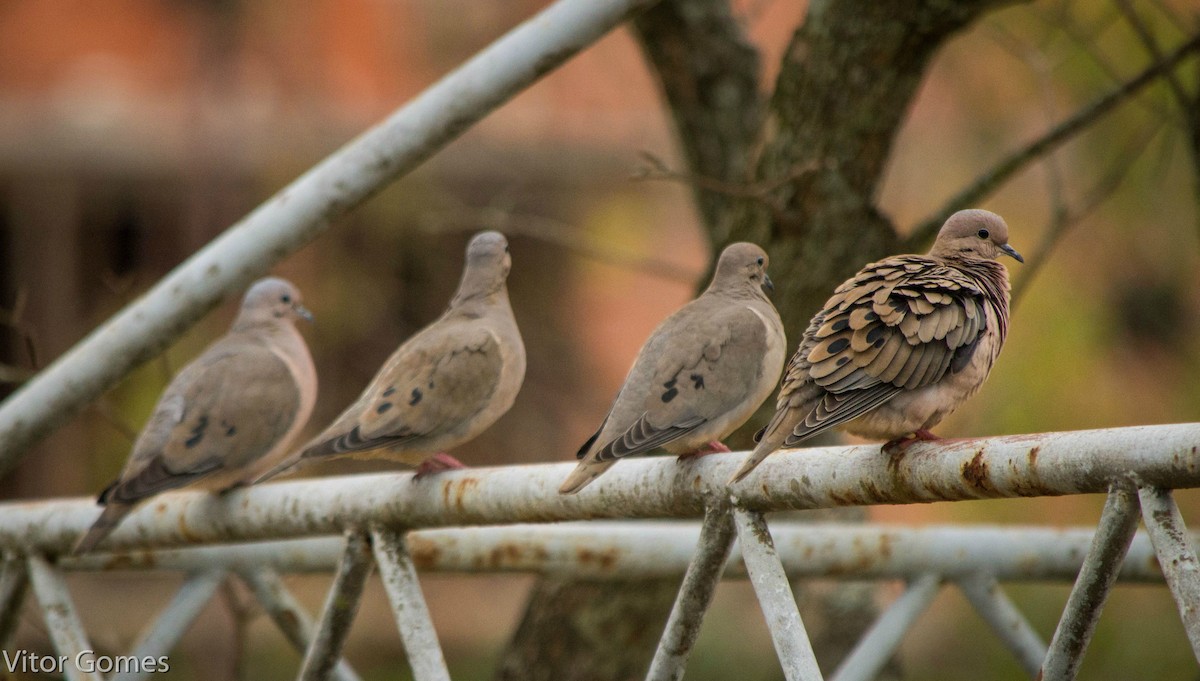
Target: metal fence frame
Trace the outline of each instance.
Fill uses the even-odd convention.
[[[624,461],[581,495],[562,498],[555,490],[573,464],[454,471],[415,483],[409,475],[379,475],[274,484],[217,497],[195,492],[163,495],[134,513],[106,542],[112,554],[57,561],[97,513],[89,499],[0,504],[0,646],[11,643],[20,605],[31,590],[41,608],[56,651],[70,657],[87,648],[87,638],[63,579],[63,570],[143,566],[189,570],[183,586],[134,647],[138,655],[154,656],[169,651],[227,574],[241,578],[294,645],[306,651],[299,678],[358,678],[339,656],[365,581],[377,564],[417,680],[430,681],[450,678],[416,578],[422,540],[460,546],[456,558],[490,566],[459,533],[482,532],[494,541],[516,541],[511,564],[558,560],[561,569],[615,571],[679,570],[685,579],[647,678],[680,679],[717,581],[727,571],[744,569],[759,599],[787,679],[822,679],[788,583],[789,574],[835,574],[828,564],[790,547],[816,538],[813,528],[769,527],[762,514],[779,510],[1104,492],[1110,496],[1085,553],[1065,556],[1034,530],[948,529],[906,531],[925,548],[891,546],[896,530],[867,527],[826,529],[824,558],[835,562],[866,550],[879,575],[903,576],[910,584],[830,678],[842,681],[872,678],[944,581],[958,586],[1029,672],[1045,679],[1073,679],[1113,581],[1122,577],[1147,580],[1150,551],[1159,560],[1195,652],[1200,656],[1200,583],[1196,555],[1169,490],[1200,486],[1200,423],[917,444],[902,456],[882,456],[877,446],[812,449],[772,456],[743,484],[728,490],[723,483],[741,457],[724,455],[678,464],[670,460]],[[633,15],[654,0],[559,0],[482,51],[416,99],[297,179],[198,253],[0,404],[0,472],[13,466],[29,445],[165,346],[221,299],[323,232],[332,220],[418,165],[509,98]],[[1030,564],[1059,575],[1065,563],[1079,571],[1060,624],[1046,646],[996,584],[1022,570],[971,538],[977,532],[1037,556]],[[704,517],[695,549],[645,550],[647,536],[681,529],[655,526],[556,528],[545,523],[597,518],[654,519]],[[277,569],[334,569],[334,585],[315,623],[282,585]],[[580,539],[563,532],[607,532],[626,544],[611,554],[592,554],[595,568],[535,549]],[[344,535],[336,545],[326,538],[230,547],[226,543],[322,536]],[[424,537],[412,528],[490,525]],[[847,535],[877,545],[877,552],[839,544]],[[102,678],[69,665],[62,670],[71,680]],[[963,556],[970,572],[945,559],[948,550]],[[1140,509],[1148,539],[1134,539]],[[514,523],[539,523],[537,528],[499,528]],[[1124,559],[1128,551],[1142,552],[1134,565]],[[144,678],[144,674],[120,673],[114,679]],[[1083,535],[1067,532],[1077,546]]]
[[[563,497],[555,489],[574,463],[470,469],[415,481],[411,474],[377,474],[274,483],[217,496],[195,491],[166,494],[134,512],[110,537],[109,553],[58,559],[97,512],[89,499],[0,504],[0,644],[9,644],[17,610],[31,585],[58,654],[72,657],[89,646],[61,574],[69,570],[179,570],[188,574],[181,589],[135,644],[133,655],[166,655],[227,575],[241,579],[304,657],[298,679],[359,678],[340,655],[367,577],[377,565],[416,681],[450,679],[419,583],[417,569],[473,572],[528,571],[607,579],[683,575],[682,586],[646,678],[652,681],[681,678],[719,579],[746,577],[752,584],[788,681],[867,681],[877,674],[943,585],[957,587],[1031,678],[1073,679],[1114,581],[1165,582],[1177,602],[1186,634],[1200,660],[1200,578],[1192,534],[1188,534],[1170,490],[1200,486],[1200,422],[917,444],[900,456],[884,456],[876,445],[795,450],[773,455],[741,486],[723,485],[743,454],[712,456],[683,463],[663,457],[624,461],[580,495]],[[766,523],[767,512],[844,506],[1096,493],[1108,494],[1097,530],[966,526],[903,528],[873,525]],[[789,584],[800,577],[902,579],[909,586],[880,616],[837,669],[822,677]],[[1058,628],[1047,644],[998,585],[1003,580],[1075,580]],[[333,584],[315,623],[283,586],[279,572],[334,571]],[[101,678],[68,669],[68,678]],[[145,679],[145,674],[118,674],[113,679]],[[1134,536],[1140,518],[1147,532]]]

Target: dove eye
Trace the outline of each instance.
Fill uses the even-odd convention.
[[[284,295],[281,297],[281,301],[286,304],[291,302],[291,296],[289,295]]]
[[[760,256],[756,261],[757,265],[762,266],[764,263],[764,259]]]
[[[981,239],[985,239],[989,238],[990,234],[987,229],[981,229],[977,232],[977,236]]]

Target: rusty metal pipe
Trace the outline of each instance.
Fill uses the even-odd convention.
[[[911,582],[905,592],[886,609],[863,635],[832,676],[830,681],[871,681],[877,677],[898,648],[904,637],[921,614],[926,611],[941,587],[942,579],[938,574],[926,574]]]
[[[28,558],[27,565],[30,582],[44,618],[47,630],[55,650],[60,656],[59,670],[68,681],[104,681],[102,673],[85,669],[89,663],[83,659],[92,650],[62,574],[40,555],[33,555]]]
[[[28,574],[25,561],[15,556],[10,556],[3,559],[3,564],[0,568],[0,650],[7,650],[18,625],[22,606],[24,602],[28,585]]]
[[[225,578],[226,573],[218,568],[190,575],[176,593],[171,602],[162,610],[157,618],[146,627],[130,655],[139,659],[156,658],[169,654],[208,603]],[[130,669],[115,672],[108,681],[141,681],[152,676],[155,672],[138,664]]]
[[[239,571],[239,575],[257,600],[285,638],[301,655],[305,654],[312,640],[315,627],[308,613],[286,587],[277,573],[265,567],[256,567]],[[362,681],[344,658],[335,665],[332,678],[336,681]],[[336,566],[344,545],[341,540],[333,540],[335,555],[326,571],[331,570]]]
[[[1128,484],[1118,483],[1113,485],[1103,509],[1099,526],[1072,590],[1048,649],[1039,677],[1043,681],[1070,681],[1075,678],[1108,595],[1126,556],[1137,526],[1138,510],[1138,498]]]
[[[822,676],[808,635],[799,612],[791,586],[775,548],[771,533],[761,513],[735,507],[733,514],[736,532],[749,578],[770,632],[776,653],[787,681],[822,681]]]
[[[829,577],[852,579],[913,579],[926,572],[936,572],[954,580],[985,572],[1002,581],[1074,581],[1096,530],[1086,527],[1058,528],[980,525],[937,525],[918,527],[829,523],[797,524],[776,519],[771,529],[786,572],[794,578]],[[590,579],[649,579],[682,575],[694,553],[700,532],[696,523],[678,521],[611,522],[593,521],[555,524],[433,529],[409,533],[408,542],[415,566],[422,571],[473,573],[518,572],[569,575]],[[61,559],[61,569],[88,571],[155,570],[191,571],[218,568],[247,574],[264,567],[287,572],[329,572],[335,568],[343,550],[340,536],[175,549],[134,550]],[[1121,581],[1163,584],[1163,577],[1147,535],[1138,533],[1118,574]],[[736,550],[726,563],[724,578],[745,579],[745,571]]]
[[[1138,492],[1144,523],[1164,571],[1167,584],[1177,604],[1184,627],[1196,657],[1200,661],[1200,566],[1194,546],[1195,542],[1188,534],[1178,507],[1170,491],[1157,488],[1140,488]]]
[[[366,534],[358,531],[347,531],[345,541],[345,548],[315,631],[305,655],[299,675],[299,681],[325,681],[332,677],[359,606],[365,584],[373,566],[370,538]]]
[[[1049,647],[1016,606],[1007,596],[993,577],[984,573],[958,580],[957,584],[970,603],[1014,657],[1030,678],[1036,678]]]
[[[581,494],[565,496],[556,491],[574,463],[528,465],[451,471],[415,481],[409,473],[347,476],[271,483],[218,496],[196,491],[167,493],[138,509],[110,536],[107,546],[122,549],[337,534],[345,528],[377,525],[413,528],[464,525],[486,525],[602,518],[700,518],[706,501],[724,494],[726,480],[744,456],[736,453],[677,463],[673,457],[653,457],[623,461]],[[733,490],[741,506],[760,512],[866,504],[897,504],[985,498],[1058,495],[1105,492],[1111,481],[1134,473],[1144,486],[1200,487],[1200,422],[915,444],[901,457],[884,456],[876,445],[803,449],[774,454]],[[0,549],[64,553],[98,514],[92,500],[80,499],[0,504]]]
[[[375,561],[378,566],[382,582],[390,600],[406,655],[415,681],[451,681],[444,657],[404,534],[393,530],[377,529],[372,532]]]
[[[687,660],[698,637],[702,622],[729,559],[735,535],[732,516],[727,505],[715,505],[706,510],[694,556],[687,566],[681,586],[646,677],[646,681],[678,681],[683,678]],[[655,551],[659,544],[649,543],[647,547]]]

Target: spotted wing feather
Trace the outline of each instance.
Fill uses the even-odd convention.
[[[390,358],[358,400],[304,450],[303,457],[308,458],[410,444],[435,437],[466,422],[473,414],[485,408],[497,387],[503,365],[499,341],[487,329],[447,326],[429,328],[406,343]]]
[[[789,447],[822,431],[846,423],[886,402],[901,391],[925,387],[966,366],[986,328],[983,290],[966,274],[941,262],[922,256],[901,256],[870,265],[853,278],[842,284],[812,321],[795,356],[791,360],[783,382],[776,416],[767,431],[793,420],[789,413],[800,416],[782,443]]]
[[[578,456],[601,462],[650,451],[687,437],[705,424],[733,410],[747,399],[762,370],[762,357],[767,351],[767,333],[763,322],[748,308],[741,306],[724,306],[698,313],[694,306],[699,300],[664,321],[640,352],[609,414],[597,432],[580,450]]]

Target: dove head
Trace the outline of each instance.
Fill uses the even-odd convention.
[[[1001,217],[988,211],[979,209],[971,209],[957,212],[950,217],[942,227],[929,253],[932,256],[950,259],[973,259],[996,260],[1002,255],[1007,255],[1023,263],[1024,259],[1008,242],[1008,227]]]
[[[283,279],[271,277],[262,279],[253,284],[244,296],[236,325],[255,324],[280,320],[294,321],[298,319],[313,320],[312,315],[302,304],[301,295],[297,288],[289,282]]]
[[[773,283],[765,271],[770,261],[764,249],[752,243],[740,242],[726,247],[719,257],[710,290],[737,291],[751,290],[766,293],[773,291]]]
[[[511,268],[511,259],[507,240],[500,232],[486,231],[475,235],[468,244],[466,251],[466,261],[462,279],[455,300],[463,300],[485,297],[503,290],[507,276]]]

